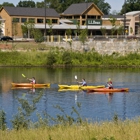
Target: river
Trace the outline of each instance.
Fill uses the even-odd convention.
[[[65,113],[70,115],[72,110],[72,106],[76,108],[83,119],[87,118],[88,119],[94,121],[99,121],[112,120],[115,114],[117,115],[119,119],[123,120],[128,119],[133,119],[140,116],[140,73],[139,69],[123,69],[89,68],[56,68],[32,67],[34,68],[16,67],[0,67],[0,109],[5,111],[6,117],[7,126],[11,128],[11,121],[14,115],[18,113],[18,108],[21,104],[18,102],[17,98],[26,98],[31,103],[33,98],[37,97],[40,92],[44,92],[43,93],[42,97],[36,105],[36,109],[31,115],[32,121],[36,121],[37,117],[36,113],[43,114],[41,113],[45,112],[54,117],[58,114],[61,114],[60,110],[53,106],[59,106],[64,109]],[[84,77],[89,85],[105,85],[108,79],[111,78],[113,82],[114,87],[119,88],[129,88],[129,92],[119,92],[111,94],[99,93],[88,93],[85,91],[60,91],[57,84],[65,84],[69,85],[76,84],[75,75],[77,75],[79,81]],[[13,82],[20,83],[27,82],[27,77],[29,78],[33,77],[33,75],[36,79],[37,83],[50,83],[52,87],[43,89],[36,89],[34,92],[29,89],[12,89],[11,84]],[[81,108],[77,108],[77,107],[77,103],[81,104]],[[23,73],[26,77],[21,76]]]

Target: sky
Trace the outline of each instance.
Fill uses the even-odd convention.
[[[122,8],[123,3],[124,5],[124,0],[106,0],[103,2],[105,2],[109,3],[111,7],[111,11],[110,12],[114,10],[116,10],[118,13]],[[12,3],[16,6],[19,2],[20,0],[0,0],[0,4],[4,3],[2,2],[7,2]],[[44,1],[42,0],[34,0],[32,1],[39,2]],[[21,0],[22,1],[24,0]]]

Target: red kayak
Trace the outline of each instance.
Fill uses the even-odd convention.
[[[88,92],[111,92],[109,93],[116,92],[128,92],[130,90],[127,88],[115,88],[111,89],[107,88],[96,88],[92,89],[87,89]]]

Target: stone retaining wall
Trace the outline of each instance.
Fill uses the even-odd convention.
[[[73,41],[70,46],[70,43],[68,42],[47,42],[44,44],[51,46],[58,47],[62,47],[68,50],[68,49],[72,49],[74,51],[89,51],[94,50],[99,53],[103,55],[107,54],[110,55],[113,53],[118,53],[122,55],[123,55],[131,53],[140,52],[140,41],[135,40],[129,41],[130,40],[118,41],[110,40],[108,41],[90,41],[85,43],[85,45],[81,45],[83,44],[79,41]]]

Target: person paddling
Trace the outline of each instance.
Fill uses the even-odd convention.
[[[27,80],[29,80],[32,84],[36,84],[36,82],[35,77],[30,78],[32,79],[27,78]]]
[[[87,86],[87,84],[84,78],[83,78],[81,82],[78,83],[82,85],[80,86]]]
[[[111,80],[111,78],[109,78],[107,84],[107,88],[112,89],[113,89],[113,84]]]

